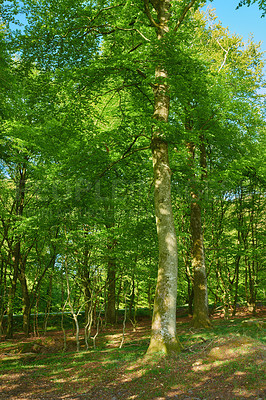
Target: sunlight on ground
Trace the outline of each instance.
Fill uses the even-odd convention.
[[[255,393],[250,391],[251,390],[247,390],[243,388],[236,388],[238,389],[233,389],[232,391],[237,397],[242,396],[246,398],[250,398],[253,394],[255,397]]]
[[[233,375],[240,376],[246,375],[246,372],[241,371],[237,371],[233,373],[235,374]]]
[[[91,400],[112,400],[112,398],[130,400],[174,400],[178,398],[197,399],[195,398],[213,399],[217,396],[230,399],[262,399],[263,395],[258,385],[262,386],[263,345],[256,339],[255,332],[253,337],[243,336],[243,324],[239,323],[228,333],[228,325],[218,322],[216,331],[206,331],[200,330],[191,332],[186,324],[180,328],[183,343],[186,351],[171,359],[159,357],[147,360],[143,357],[149,332],[149,328],[147,324],[136,332],[128,328],[126,335],[125,346],[121,349],[117,349],[122,338],[121,327],[112,328],[107,332],[99,336],[99,346],[96,350],[92,349],[78,353],[73,350],[75,346],[70,346],[70,351],[63,353],[59,352],[58,346],[49,346],[45,343],[42,348],[42,352],[31,356],[26,353],[19,353],[21,346],[19,342],[16,348],[10,346],[8,352],[6,346],[0,354],[4,369],[0,384],[4,391],[0,399],[20,399],[29,400],[34,393],[35,398],[40,398],[43,393],[53,399],[72,400],[81,394]],[[254,324],[246,329],[252,330],[257,329]],[[220,331],[225,325],[227,330]],[[71,343],[75,344],[74,336]],[[18,367],[21,372],[17,375]]]

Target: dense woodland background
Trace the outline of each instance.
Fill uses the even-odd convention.
[[[189,314],[193,313],[194,284],[193,256],[193,212],[199,211],[204,244],[209,304],[224,310],[225,315],[236,313],[238,304],[246,305],[255,314],[256,304],[265,298],[264,242],[265,234],[265,98],[262,54],[259,45],[251,40],[247,44],[220,25],[212,10],[206,15],[199,11],[200,1],[195,3],[182,19],[185,1],[174,1],[171,10],[176,17],[170,21],[171,32],[159,40],[152,26],[156,14],[149,3],[152,16],[147,14],[147,1],[83,1],[77,0],[51,1],[25,0],[18,4],[7,2],[3,5],[0,32],[0,280],[0,333],[10,338],[18,327],[14,323],[14,315],[23,314],[23,329],[26,334],[36,328],[37,315],[42,316],[37,329],[47,330],[53,313],[70,312],[76,320],[82,313],[87,329],[100,317],[113,324],[119,315],[117,311],[127,309],[127,315],[133,322],[139,309],[152,311],[157,277],[158,245],[154,212],[151,136],[155,124],[167,140],[172,177],[172,204],[178,244],[178,272],[177,305],[188,304]],[[167,84],[171,99],[168,124],[154,118],[154,72],[159,64],[168,71]],[[14,31],[15,13],[21,6],[29,24]]]

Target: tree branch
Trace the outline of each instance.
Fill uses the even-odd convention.
[[[110,170],[117,164],[125,159],[129,157],[135,153],[139,151],[150,149],[150,145],[148,146],[143,147],[135,149],[130,152],[129,148],[130,149],[136,141],[136,137],[133,142],[130,146],[119,159],[116,160],[106,167],[104,171],[100,174],[97,180],[97,181],[101,178]]]
[[[193,6],[196,2],[198,0],[191,0],[189,4],[184,8],[183,12],[180,17],[177,23],[177,24],[174,29],[174,32],[178,32],[177,31],[181,25],[184,19],[188,12]]]
[[[139,43],[139,44],[135,46],[135,47],[128,51],[128,54],[134,51],[142,45],[144,43]]]
[[[136,84],[136,87],[144,97],[146,97],[150,104],[153,106],[153,103],[146,93],[144,93],[140,87]]]
[[[145,80],[147,77],[145,73],[144,73],[139,69],[137,69],[138,74],[141,75]],[[148,84],[154,89],[158,88],[157,87],[157,86],[151,83]]]
[[[101,13],[111,9],[117,8],[122,6],[126,3],[120,3],[120,4],[103,8],[90,20],[89,21],[90,24],[96,20]]]
[[[230,46],[228,49],[229,50],[224,49],[222,45],[220,43],[218,39],[216,39],[216,40],[218,44],[225,53],[224,59],[218,71],[219,74],[220,72],[224,66],[225,65],[228,54],[231,48]]]
[[[160,25],[156,23],[151,14],[149,7],[149,0],[144,0],[145,12],[149,20],[154,27],[159,28],[160,28]]]
[[[150,40],[143,35],[138,29],[135,29],[137,33],[138,32],[146,41],[150,42]]]

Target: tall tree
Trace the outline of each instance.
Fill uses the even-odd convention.
[[[60,257],[67,256],[69,265],[83,285],[89,284],[89,273],[97,263],[100,279],[108,278],[114,307],[113,296],[119,265],[124,263],[125,249],[127,254],[133,254],[137,264],[138,244],[131,250],[120,247],[123,240],[116,242],[116,220],[104,218],[104,210],[113,212],[111,195],[107,202],[93,196],[98,184],[104,189],[104,183],[110,189],[110,170],[119,165],[119,172],[114,172],[124,188],[119,193],[130,192],[134,195],[134,183],[125,181],[130,176],[129,155],[134,161],[134,167],[141,169],[137,179],[147,186],[151,183],[148,149],[152,151],[155,215],[159,248],[159,264],[149,353],[160,351],[170,353],[180,351],[180,345],[176,336],[177,248],[171,194],[172,143],[178,144],[179,148],[188,142],[195,147],[193,174],[197,179],[193,188],[192,217],[196,212],[201,230],[195,225],[195,243],[202,238],[201,220],[205,215],[204,204],[198,201],[203,183],[199,180],[206,166],[206,160],[199,163],[199,153],[204,160],[203,144],[215,154],[215,174],[210,174],[210,182],[217,178],[219,167],[229,157],[233,158],[231,149],[239,148],[236,143],[247,133],[245,125],[251,126],[255,120],[250,117],[248,104],[254,93],[246,91],[244,106],[240,95],[253,79],[242,58],[244,68],[230,68],[230,73],[217,74],[217,68],[224,67],[228,59],[233,66],[237,52],[229,52],[226,34],[213,35],[208,31],[201,31],[202,43],[195,35],[196,27],[202,23],[189,18],[191,10],[199,7],[200,1],[141,0],[134,2],[105,1],[85,3],[79,0],[55,1],[24,0],[29,26],[17,37],[25,67],[32,60],[36,66],[36,74],[46,75],[51,78],[42,99],[35,94],[30,101],[23,100],[22,104],[30,105],[27,110],[33,139],[38,137],[39,146],[30,168],[41,159],[45,160],[41,176],[48,183],[47,192],[55,191],[54,197],[48,192],[49,209],[53,214],[55,226],[61,226],[69,239],[65,243],[61,235]],[[185,129],[185,106],[196,103],[192,111],[193,131]],[[128,216],[119,207],[119,217],[125,220],[121,225],[126,226]],[[89,265],[88,245],[94,254]],[[216,43],[208,55],[210,39]],[[84,226],[88,227],[90,233],[84,239]],[[228,45],[237,48],[236,40]],[[131,217],[130,226],[138,223]],[[140,158],[135,155],[146,149]],[[92,238],[97,245],[90,247]],[[145,268],[153,263],[146,260]],[[131,199],[134,211],[137,204]],[[130,236],[125,228],[122,234]],[[209,170],[211,162],[207,156]],[[123,267],[119,277],[123,277]],[[200,259],[203,253],[201,244]],[[88,290],[85,296],[91,296]]]
[[[173,216],[171,198],[171,173],[168,155],[168,144],[159,126],[158,122],[168,123],[170,101],[167,80],[168,75],[166,69],[161,65],[157,65],[155,73],[154,94],[154,108],[153,117],[156,122],[153,128],[151,146],[152,150],[154,174],[154,199],[156,220],[159,248],[159,257],[158,276],[154,304],[151,338],[148,353],[159,352],[169,353],[180,351],[180,346],[176,334],[176,296],[178,259],[177,248],[176,235]],[[144,0],[146,14],[156,31],[159,42],[169,31],[170,9],[170,1],[159,1],[150,3]],[[150,6],[154,6],[157,21],[154,20]]]

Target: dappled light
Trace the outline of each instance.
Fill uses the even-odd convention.
[[[263,372],[265,367],[265,178],[266,130],[265,107],[265,64],[264,43],[256,41],[256,32],[247,40],[224,26],[206,0],[2,0],[0,4],[0,400],[261,400],[266,397]],[[252,11],[256,6],[264,17],[266,0],[228,0],[224,11],[234,3],[239,14],[249,6],[247,29],[253,30]],[[226,3],[221,0],[210,0],[211,4]]]
[[[191,318],[185,317],[178,319],[177,329],[183,348],[181,354],[170,357],[158,355],[148,358],[143,357],[148,346],[151,320],[147,318],[138,322],[137,329],[134,333],[131,324],[127,322],[124,346],[120,350],[118,343],[121,337],[121,325],[100,332],[98,340],[98,348],[84,351],[84,344],[81,340],[81,352],[69,351],[62,353],[56,346],[57,341],[61,339],[61,332],[54,332],[54,340],[48,340],[49,336],[42,339],[45,349],[40,353],[20,353],[20,341],[12,340],[7,344],[0,342],[0,359],[1,367],[0,382],[2,390],[0,400],[12,400],[17,397],[27,400],[64,400],[109,400],[113,398],[120,400],[154,400],[161,399],[165,400],[202,398],[210,400],[218,399],[229,400],[233,398],[237,400],[263,398],[263,393],[259,388],[263,380],[262,371],[265,351],[259,335],[255,324],[242,324],[247,318],[247,314],[242,312],[243,316],[232,320],[230,326],[225,320],[217,318],[212,320],[213,330],[196,329],[190,327]],[[75,337],[68,331],[68,339],[75,343]],[[262,321],[263,313],[261,309],[258,321]],[[34,342],[34,338],[28,340]]]

